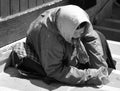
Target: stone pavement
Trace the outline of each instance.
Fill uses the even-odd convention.
[[[84,86],[82,87],[70,86],[58,83],[47,84],[41,80],[33,79],[27,79],[19,78],[17,70],[13,68],[11,68],[7,69],[4,73],[4,68],[8,57],[10,53],[11,48],[10,47],[15,44],[14,43],[6,46],[2,48],[0,48],[0,91],[120,91],[120,65],[119,67],[120,61],[120,42],[117,42],[108,40],[109,46],[111,50],[112,54],[112,55],[117,62],[117,65],[116,63],[117,70],[112,70],[112,71],[109,77],[110,81],[107,85],[99,86],[100,87]],[[26,39],[23,39],[19,41],[23,41]]]

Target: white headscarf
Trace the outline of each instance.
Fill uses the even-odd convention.
[[[65,5],[67,6],[62,6],[60,10],[59,14],[57,18],[57,25],[58,29],[60,32],[62,36],[67,42],[71,43],[71,39],[73,35],[74,32],[79,25],[83,22],[88,22],[89,26],[88,30],[91,29],[93,29],[91,23],[90,23],[88,14],[82,9],[80,7],[73,5]]]

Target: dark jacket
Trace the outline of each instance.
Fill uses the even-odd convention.
[[[82,39],[83,44],[84,44],[89,56],[90,60],[89,67],[92,69],[87,69],[88,67],[85,69],[80,69],[75,66],[74,65],[71,60],[71,58],[73,50],[73,46],[67,41],[65,39],[60,33],[60,32],[57,27],[55,19],[56,17],[56,12],[62,8],[58,7],[57,8],[51,9],[47,11],[42,14],[31,24],[29,29],[27,33],[27,38],[26,43],[31,46],[31,47],[36,53],[39,59],[38,61],[42,66],[44,70],[48,77],[50,77],[62,82],[70,84],[80,84],[85,83],[88,79],[88,75],[90,78],[94,77],[97,71],[96,69],[100,68],[101,66],[108,67],[106,60],[107,58],[103,51],[103,50],[100,38],[96,31],[92,29],[90,30],[86,33],[85,34]],[[94,76],[90,75],[95,72]]]

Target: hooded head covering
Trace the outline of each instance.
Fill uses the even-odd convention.
[[[92,24],[90,23],[88,14],[82,9],[80,7],[73,5],[68,5],[66,6],[62,6],[57,17],[57,21],[56,19],[57,23],[57,26],[59,31],[62,36],[67,42],[71,43],[71,39],[74,33],[74,32],[79,25],[84,22],[86,22],[90,25]],[[90,28],[89,26],[88,30]]]

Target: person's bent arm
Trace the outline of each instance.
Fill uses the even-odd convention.
[[[107,63],[106,62],[106,58],[104,54],[102,45],[100,37],[97,32],[98,31],[92,30],[88,30],[90,31],[86,33],[84,37],[84,40],[83,40],[85,44],[86,48],[87,51],[90,57],[90,62],[93,68],[100,68],[101,66],[108,67]]]
[[[64,65],[62,61],[64,54],[61,47],[59,45],[55,46],[57,45],[52,45],[51,47],[50,43],[44,51],[43,50],[43,55],[45,55],[41,57],[43,58],[42,65],[44,69],[47,74],[48,77],[51,77],[61,82],[74,85],[79,84],[84,84],[89,80],[90,80],[90,84],[96,84],[96,86],[99,82],[100,85],[100,80],[98,78],[98,69],[88,69],[82,70],[72,66],[68,66]],[[97,81],[92,81],[95,80]],[[98,82],[98,83],[94,83],[97,82]]]

